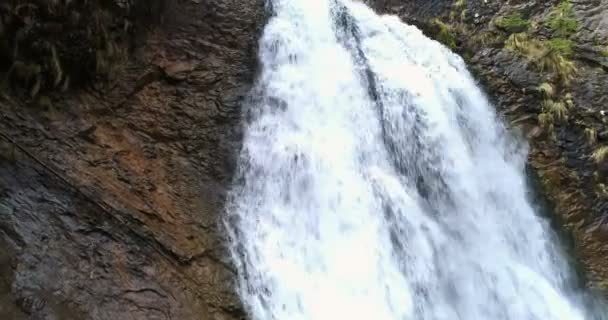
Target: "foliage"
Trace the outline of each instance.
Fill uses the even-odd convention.
[[[547,42],[550,49],[558,53],[566,56],[570,56],[572,54],[573,50],[573,41],[569,39],[561,38],[557,37],[559,38],[553,38],[549,40]]]
[[[577,18],[571,4],[568,0],[562,0],[557,6],[553,7],[551,11],[545,20],[545,25],[549,28],[556,34],[559,36],[566,36],[577,31],[579,27]]]
[[[497,27],[508,31],[517,32],[522,32],[527,30],[530,26],[530,22],[522,17],[521,13],[517,12],[508,15],[497,19],[495,23]]]
[[[564,53],[564,47],[555,48],[551,46],[550,41],[540,41],[532,38],[526,33],[514,33],[505,41],[505,47],[510,50],[517,51],[526,57],[539,68],[540,72],[547,72],[555,74],[564,84],[569,84],[577,73],[577,69],[575,65]]]
[[[437,40],[445,45],[452,49],[457,48],[456,39],[452,32],[452,28],[447,24],[438,19],[434,19],[433,24],[437,29]]]

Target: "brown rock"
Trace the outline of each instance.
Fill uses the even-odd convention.
[[[244,315],[233,288],[234,274],[226,255],[220,221],[226,189],[231,179],[240,139],[240,103],[255,75],[257,38],[264,19],[263,0],[215,1],[183,1],[166,7],[162,24],[150,27],[145,38],[139,39],[133,54],[111,83],[102,83],[54,96],[53,109],[47,112],[20,105],[19,99],[8,97],[0,101],[0,133],[3,147],[0,152],[0,319],[241,319]]]

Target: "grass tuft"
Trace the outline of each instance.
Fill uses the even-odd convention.
[[[551,100],[552,99],[547,99],[542,102],[541,105],[543,112],[551,114],[555,120],[560,121],[568,121],[568,107],[564,102]]]
[[[547,98],[551,98],[554,96],[555,92],[555,88],[550,83],[544,82],[542,84],[537,87],[537,89],[541,94]]]
[[[599,147],[592,153],[591,157],[596,163],[600,163],[604,161],[608,155],[608,146],[602,146],[600,147]]]
[[[584,130],[584,134],[587,141],[589,145],[595,145],[597,142],[597,130],[594,128],[587,128]]]
[[[505,46],[508,50],[517,51],[526,57],[538,67],[541,72],[548,72],[553,73],[565,84],[569,84],[575,77],[577,73],[577,69],[574,63],[565,55],[563,46],[556,49],[551,46],[550,41],[540,41],[532,38],[526,33],[514,33],[505,41]],[[560,43],[558,40],[555,44]]]

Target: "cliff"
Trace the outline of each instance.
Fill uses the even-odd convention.
[[[194,0],[170,2],[154,1],[21,1],[4,2],[0,6],[1,74],[0,123],[0,319],[241,319],[243,314],[232,288],[234,273],[227,260],[218,219],[240,141],[240,103],[255,75],[257,38],[264,19],[263,1],[228,1]]]

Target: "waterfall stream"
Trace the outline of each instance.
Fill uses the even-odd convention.
[[[589,317],[572,285],[571,272],[545,220],[538,216],[530,202],[524,171],[526,144],[507,132],[460,57],[394,16],[379,16],[360,2],[345,0],[271,0],[268,7],[273,12],[260,41],[261,72],[245,111],[245,133],[236,181],[229,200],[227,224],[232,240],[232,254],[239,273],[240,293],[252,319],[261,320],[410,320],[522,320],[585,319]]]

